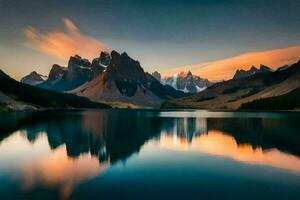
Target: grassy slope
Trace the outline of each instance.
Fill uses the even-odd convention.
[[[261,99],[255,100],[251,102],[245,103],[241,105],[240,109],[249,110],[291,110],[300,109],[300,88],[298,88],[284,95],[272,97]]]
[[[11,78],[4,73],[0,69],[0,91],[17,101],[23,102],[36,107],[49,108],[109,108],[111,107],[105,104],[92,102],[86,98],[73,95],[69,94],[61,93],[40,88],[20,83]]]

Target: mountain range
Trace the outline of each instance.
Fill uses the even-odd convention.
[[[71,56],[66,67],[54,64],[47,77],[34,71],[17,82],[2,72],[0,79],[1,86],[0,91],[0,108],[5,109],[20,110],[28,108],[68,108],[113,107],[126,107],[134,108],[139,107],[160,108],[186,108],[209,109],[262,109],[266,102],[271,102],[273,110],[279,108],[276,103],[289,101],[289,106],[281,106],[280,109],[296,109],[298,104],[288,98],[295,98],[299,93],[297,89],[300,87],[300,61],[290,66],[283,66],[274,71],[269,67],[262,65],[258,68],[253,66],[248,70],[237,70],[232,79],[227,81],[213,83],[206,79],[192,74],[192,72],[182,72],[171,77],[162,77],[158,71],[151,74],[145,72],[139,62],[133,59],[125,52],[121,54],[115,51],[110,52],[103,52],[96,58],[90,61],[77,55]],[[268,99],[268,101],[257,101],[261,99]],[[5,88],[4,85],[10,85]]]
[[[166,84],[162,84],[150,74],[144,71],[139,62],[131,58],[125,52],[121,54],[113,50],[111,53],[105,52],[101,52],[100,56],[92,60],[92,62],[77,55],[71,56],[66,67],[55,64],[52,67],[46,79],[41,75],[36,72],[33,72],[21,79],[21,83],[23,83],[45,89],[60,92],[72,94],[78,96],[86,97],[92,101],[99,102],[103,102],[114,106],[115,107],[159,107],[164,101],[176,98],[184,97],[189,95]]]
[[[300,93],[294,92],[293,91],[300,87],[300,61],[288,67],[281,68],[275,71],[268,70],[264,73],[255,73],[252,75],[244,77],[234,78],[230,80],[217,83],[209,87],[205,90],[201,92],[191,96],[175,100],[166,101],[162,106],[162,108],[186,108],[209,109],[232,109],[247,108],[252,109],[256,106],[250,106],[250,104],[257,100],[266,98],[270,101],[275,98],[287,95],[287,97],[295,96]],[[277,100],[271,102],[277,102],[277,104],[282,104],[281,109],[285,108],[289,109],[291,108],[284,103]],[[263,110],[263,105],[258,108]],[[293,109],[297,108],[296,103]],[[293,95],[288,95],[291,91]],[[273,106],[274,110],[276,107],[274,104]],[[260,68],[264,70],[266,68]],[[287,99],[286,97],[281,99]],[[295,99],[299,99],[299,97]]]
[[[40,88],[26,84],[21,83],[13,79],[6,74],[0,70],[0,110],[24,110],[28,109],[30,110],[50,108],[111,108],[108,105],[100,103],[93,102],[88,99],[83,97],[79,97],[71,94],[67,94]]]
[[[274,71],[270,68],[264,65],[261,65],[260,68],[255,68],[257,67],[253,66],[248,70],[246,70],[240,69],[242,70],[237,70],[233,78],[234,79],[244,78],[247,77],[251,76],[255,74],[262,73],[266,73]]]
[[[125,53],[120,54],[116,51],[112,51],[110,64],[108,66],[102,73],[93,80],[84,84],[81,86],[69,92],[70,93],[86,97],[94,101],[117,102],[130,103],[145,107],[159,107],[161,103],[166,100],[188,96],[183,92],[179,91],[167,85],[161,84],[158,80],[148,73],[145,73],[139,62],[134,60]]]
[[[181,72],[171,77],[167,77],[161,78],[161,76],[157,71],[153,73],[152,72],[152,76],[157,78],[163,84],[172,86],[174,89],[182,91],[186,93],[195,93],[200,92],[204,90],[208,87],[212,85],[212,83],[206,79],[202,78],[198,77],[200,76],[193,75],[191,71],[185,72]]]
[[[88,60],[80,57],[79,55],[71,56],[68,63],[68,67],[65,67],[54,64],[51,69],[47,80],[36,86],[43,88],[49,89],[57,91],[65,91],[74,89],[89,81],[93,79],[103,72],[108,65],[110,61],[110,54],[107,52],[102,52],[98,58],[93,59],[92,63]]]

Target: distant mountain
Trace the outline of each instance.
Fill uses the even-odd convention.
[[[233,78],[234,79],[244,78],[247,77],[251,76],[255,74],[262,73],[272,72],[273,70],[270,68],[264,65],[261,65],[259,69],[254,66],[253,66],[248,70],[237,70]]]
[[[92,102],[86,98],[78,97],[74,95],[61,93],[53,91],[40,88],[26,84],[21,83],[11,78],[2,71],[0,69],[0,110],[22,110],[26,109],[49,108],[110,108],[107,105],[98,103]]]
[[[190,108],[213,109],[238,109],[243,104],[259,99],[280,96],[284,95],[300,87],[300,61],[284,69],[266,73],[257,73],[251,76],[235,79],[214,84],[214,85],[208,88],[204,91],[189,97],[184,98],[175,100],[171,100],[165,103],[162,107],[165,108]]]
[[[162,76],[161,78],[161,74],[158,72],[156,71],[151,74],[154,78],[156,78],[160,83]]]
[[[57,65],[58,64],[53,65],[47,80],[41,84],[36,85],[40,87],[57,91],[65,91],[74,89],[80,86],[85,83],[90,81],[96,77],[103,72],[108,65],[110,61],[110,57],[109,53],[105,52],[101,52],[100,57],[94,59],[91,64],[87,59],[82,58],[77,55],[70,57],[67,68]]]
[[[169,86],[162,85],[158,80],[148,73],[145,73],[139,62],[132,59],[125,53],[120,54],[116,51],[112,51],[110,64],[108,66],[100,75],[93,80],[71,91],[71,93],[87,97],[95,101],[120,102],[130,103],[142,106],[153,107],[158,107],[163,101],[174,98],[179,98],[187,95],[182,92],[175,89]]]
[[[276,71],[281,71],[286,69],[290,67],[289,65],[285,65],[283,66],[278,68]]]
[[[24,83],[30,85],[37,85],[42,83],[46,80],[44,79],[48,77],[40,74],[39,74],[35,71],[34,71],[32,72],[28,75],[24,77],[21,79],[21,83]]]
[[[212,85],[213,84],[206,79],[201,78],[198,76],[193,75],[191,71],[187,71],[189,72],[181,72],[178,74],[171,77],[167,77],[162,79],[161,81],[164,85],[165,84],[172,86],[174,89],[184,91],[182,92],[189,93],[196,93],[204,90],[208,87]]]

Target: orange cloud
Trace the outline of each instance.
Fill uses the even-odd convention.
[[[23,31],[27,39],[25,44],[26,46],[41,52],[64,60],[69,58],[72,55],[78,54],[86,58],[91,59],[97,56],[100,52],[104,50],[108,50],[108,48],[101,42],[89,36],[82,34],[76,25],[70,20],[66,18],[62,18],[65,28],[65,32],[59,31],[53,31],[45,33],[41,33],[33,27],[29,26]]]
[[[187,67],[187,66],[170,69],[164,73],[165,76],[169,76],[177,73],[181,71],[185,71],[190,70],[195,74],[212,80],[227,80],[232,78],[234,74],[237,69],[248,69],[252,66],[258,66],[262,64],[266,65],[274,69],[275,69],[284,65],[294,63],[298,61],[300,57],[300,45],[281,49],[269,50],[270,51],[251,52],[247,53],[234,57],[218,60],[210,62],[197,64]]]

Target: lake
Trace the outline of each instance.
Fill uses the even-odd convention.
[[[299,199],[300,193],[300,113],[234,112],[213,112],[202,110],[174,110],[170,111],[140,110],[84,110],[80,111],[54,111],[14,113],[0,113],[0,199],[128,199],[273,199]]]

